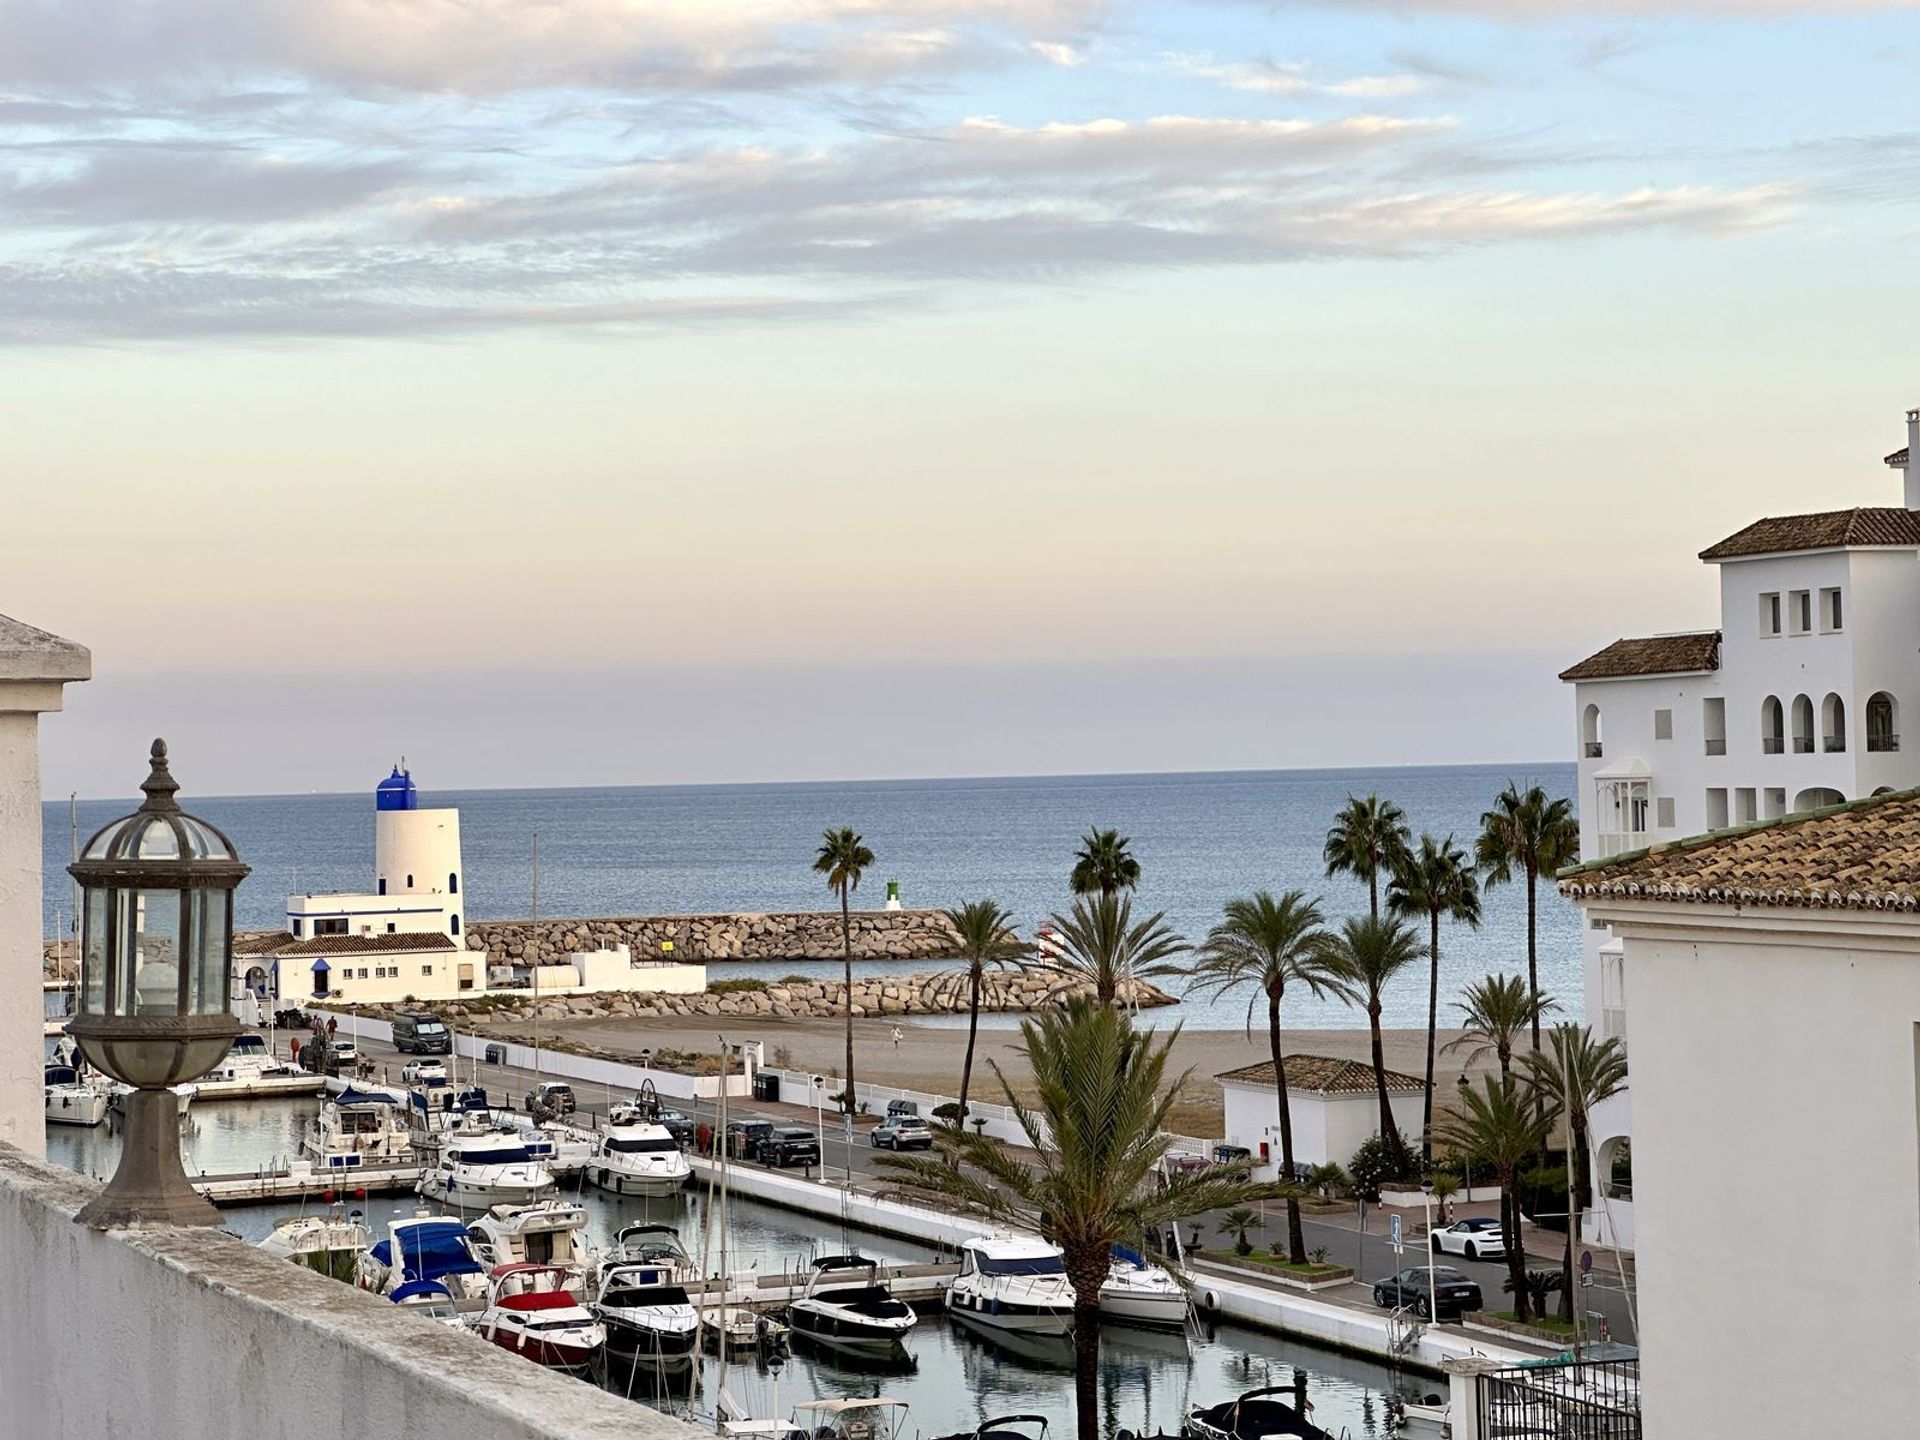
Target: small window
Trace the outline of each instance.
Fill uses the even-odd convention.
[[[1782,624],[1781,596],[1779,592],[1769,592],[1759,595],[1760,623],[1760,633],[1762,637],[1773,637],[1781,634]]]
[[[1787,797],[1785,789],[1780,787],[1768,787],[1764,795],[1765,819],[1770,820],[1781,818],[1787,813]]]
[[[456,937],[460,935],[460,918],[458,914],[451,915],[451,934]]]
[[[368,967],[358,967],[358,978],[363,979],[369,978],[369,972]]]
[[[1811,592],[1804,590],[1790,592],[1788,608],[1790,628],[1790,633],[1794,635],[1806,635],[1812,631],[1812,611]]]
[[[396,933],[396,925],[392,922],[388,922],[386,926],[386,933],[391,934]]]
[[[1734,819],[1736,824],[1749,824],[1757,821],[1757,790],[1752,787],[1742,787],[1734,791]]]
[[[1654,736],[1656,740],[1671,740],[1673,733],[1673,713],[1671,709],[1655,709],[1654,714]]]
[[[449,873],[448,894],[458,894],[459,892],[457,873]]]
[[[387,894],[387,882],[385,877],[380,877],[378,881],[377,890],[379,895],[384,896]]]
[[[1721,697],[1708,697],[1703,700],[1702,719],[1703,723],[1704,753],[1709,756],[1726,755],[1726,716],[1725,699]]]
[[[1839,587],[1823,588],[1820,593],[1820,622],[1823,633],[1833,633],[1843,630],[1842,594]]]
[[[411,873],[406,876],[406,886],[410,892],[414,887],[414,877]]]
[[[422,976],[429,977],[433,976],[433,967],[431,963],[421,965],[421,972]]]
[[[1706,825],[1708,830],[1719,830],[1727,827],[1730,822],[1729,791],[1725,788],[1710,788],[1705,791]]]
[[[1656,803],[1657,826],[1662,829],[1671,829],[1676,827],[1676,811],[1675,802],[1672,797],[1658,797]]]
[[[291,923],[291,933],[297,938],[303,937],[303,931],[304,921],[295,918]]]

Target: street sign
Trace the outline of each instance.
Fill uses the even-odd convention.
[[[1403,1223],[1402,1216],[1396,1212],[1389,1217],[1389,1227],[1392,1245],[1396,1254],[1401,1254],[1404,1250]]]
[[[1580,1258],[1580,1269],[1583,1276],[1589,1275],[1593,1267],[1593,1256],[1591,1250],[1582,1250]]]

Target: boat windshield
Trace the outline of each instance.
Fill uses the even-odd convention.
[[[609,1138],[606,1143],[608,1152],[625,1154],[677,1152],[679,1148],[678,1142],[669,1137],[642,1139]]]
[[[579,1316],[554,1318],[526,1321],[521,1328],[531,1332],[543,1332],[576,1329],[592,1323],[584,1314]]]
[[[618,1308],[633,1308],[657,1306],[684,1306],[692,1303],[683,1287],[675,1285],[657,1285],[631,1286],[616,1283],[604,1292],[600,1299],[602,1305]]]
[[[1064,1274],[1064,1269],[1061,1256],[1034,1256],[1011,1258],[996,1258],[983,1255],[978,1258],[980,1274],[997,1276],[1038,1276]]]
[[[481,1166],[520,1164],[527,1163],[530,1158],[524,1146],[514,1145],[489,1148],[460,1148],[449,1157],[450,1163]]]

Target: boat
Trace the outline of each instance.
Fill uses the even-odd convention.
[[[1013,1414],[985,1420],[973,1430],[933,1437],[933,1440],[1045,1440],[1049,1423],[1044,1417],[1034,1414]]]
[[[563,1267],[532,1264],[498,1266],[489,1273],[486,1309],[473,1321],[473,1328],[492,1343],[551,1369],[577,1373],[587,1369],[606,1341],[606,1330],[567,1287],[568,1273]]]
[[[893,1398],[878,1396],[869,1398],[854,1397],[806,1402],[794,1407],[793,1417],[795,1426],[810,1426],[814,1440],[899,1440],[903,1432],[908,1405]]]
[[[585,1165],[584,1174],[587,1182],[616,1194],[655,1197],[677,1194],[691,1178],[691,1167],[679,1144],[665,1128],[652,1123],[611,1126],[600,1142],[598,1151]]]
[[[395,1288],[388,1298],[393,1302],[466,1334],[474,1333],[459,1312],[451,1292],[446,1285],[438,1281],[424,1280],[406,1282]]]
[[[1418,1394],[1396,1396],[1387,1401],[1386,1422],[1390,1431],[1403,1435],[1440,1437],[1447,1433],[1450,1420],[1450,1403],[1446,1395],[1431,1391]]]
[[[423,1171],[417,1189],[421,1196],[468,1208],[520,1204],[544,1198],[556,1188],[553,1176],[544,1166],[533,1160],[516,1137],[492,1131],[477,1135],[444,1136],[435,1162]]]
[[[83,1077],[80,1069],[70,1065],[45,1065],[44,1070],[45,1123],[93,1127],[103,1124],[108,1115],[109,1093],[107,1089]]]
[[[582,1242],[589,1217],[584,1206],[577,1202],[549,1199],[525,1204],[497,1204],[468,1226],[469,1241],[477,1259],[491,1270],[504,1265],[533,1263],[562,1266],[576,1277],[571,1289],[580,1290],[596,1258]]]
[[[700,1317],[700,1328],[703,1341],[708,1348],[727,1355],[749,1352],[762,1352],[772,1355],[785,1351],[789,1338],[789,1327],[770,1315],[744,1306],[726,1305],[703,1310]]]
[[[485,1292],[486,1269],[473,1254],[466,1228],[456,1218],[423,1215],[390,1221],[388,1239],[379,1241],[360,1257],[355,1276],[357,1287],[391,1297],[405,1283],[424,1280],[442,1282],[456,1298],[474,1298]]]
[[[1063,1336],[1072,1332],[1075,1296],[1066,1276],[1060,1248],[1031,1235],[971,1238],[962,1245],[961,1270],[949,1292],[949,1310],[957,1316],[978,1325],[1039,1335]]]
[[[138,1088],[125,1083],[115,1083],[109,1088],[108,1101],[109,1114],[124,1122],[125,1108],[129,1098],[138,1092]],[[189,1122],[189,1112],[198,1088],[190,1082],[169,1087],[175,1097],[179,1124],[184,1127]]]
[[[537,1122],[526,1119],[515,1119],[508,1123],[506,1130],[517,1138],[533,1159],[542,1164],[558,1179],[582,1175],[596,1154],[597,1140],[592,1132],[557,1121]]]
[[[279,1221],[265,1238],[256,1243],[258,1249],[342,1281],[353,1283],[363,1255],[370,1249],[373,1239],[361,1213],[357,1210],[345,1214],[293,1216]]]
[[[331,1171],[353,1170],[369,1165],[403,1164],[416,1159],[402,1108],[395,1097],[387,1092],[358,1090],[350,1086],[324,1104],[319,1115],[307,1123],[300,1144],[300,1154],[320,1169]]]
[[[674,1264],[634,1260],[604,1261],[595,1287],[597,1295],[590,1308],[605,1329],[607,1360],[629,1366],[686,1363],[695,1351],[699,1330],[699,1317],[685,1288],[686,1271]]]
[[[324,1090],[325,1078],[275,1057],[265,1036],[245,1032],[235,1038],[225,1057],[206,1075],[194,1083],[201,1099],[246,1098],[257,1096],[313,1094]]]
[[[803,1294],[788,1307],[787,1322],[795,1332],[836,1348],[883,1353],[898,1349],[918,1318],[910,1305],[895,1298],[880,1277],[878,1262],[854,1253],[816,1258]]]
[[[1168,1270],[1147,1260],[1139,1252],[1117,1245],[1110,1247],[1110,1275],[1100,1290],[1099,1306],[1102,1319],[1152,1327],[1185,1329],[1190,1303],[1186,1291]]]
[[[1297,1437],[1301,1440],[1333,1440],[1329,1433],[1298,1412],[1292,1405],[1271,1397],[1300,1394],[1294,1385],[1261,1387],[1245,1392],[1233,1400],[1191,1411],[1182,1427],[1183,1440],[1269,1440],[1273,1437]]]

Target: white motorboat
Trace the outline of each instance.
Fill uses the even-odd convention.
[[[105,1086],[85,1077],[76,1066],[51,1064],[44,1067],[45,1123],[95,1127],[105,1122],[108,1113],[109,1091]]]
[[[501,1266],[489,1273],[487,1307],[474,1321],[474,1328],[488,1341],[548,1368],[576,1373],[586,1370],[606,1342],[606,1330],[567,1287],[568,1273],[561,1267],[527,1264]]]
[[[595,1288],[596,1297],[590,1308],[605,1328],[607,1360],[625,1365],[685,1363],[694,1354],[699,1330],[699,1317],[684,1286],[687,1270],[677,1264],[636,1260],[613,1260],[602,1263]]]
[[[517,1205],[545,1198],[556,1189],[552,1173],[531,1158],[516,1136],[489,1132],[477,1135],[457,1135],[443,1138],[437,1158],[422,1174],[417,1189],[422,1196],[465,1208],[485,1208],[497,1205]]]
[[[801,1403],[794,1408],[794,1425],[810,1427],[816,1440],[899,1440],[903,1434],[908,1405],[904,1402],[885,1397],[851,1397]]]
[[[1115,1246],[1110,1248],[1110,1275],[1100,1292],[1099,1308],[1103,1319],[1153,1327],[1185,1328],[1190,1305],[1187,1293],[1171,1273],[1130,1248]]]
[[[318,1117],[308,1122],[300,1143],[300,1153],[317,1168],[328,1171],[347,1171],[370,1165],[400,1164],[416,1159],[402,1106],[392,1094],[382,1091],[362,1091],[349,1087],[324,1104]]]
[[[868,1353],[889,1353],[898,1349],[918,1318],[909,1304],[896,1298],[881,1279],[877,1262],[853,1253],[816,1258],[803,1294],[788,1307],[787,1322],[795,1332],[834,1347]]]
[[[460,1313],[449,1287],[438,1281],[409,1281],[395,1287],[388,1297],[392,1302],[456,1330],[465,1335],[476,1335]]]
[[[577,1202],[549,1199],[526,1204],[501,1204],[491,1207],[487,1214],[467,1226],[474,1256],[490,1269],[513,1264],[543,1264],[565,1267],[576,1278],[571,1288],[580,1291],[596,1258],[583,1242],[588,1219],[586,1208]]]
[[[692,1174],[690,1163],[671,1133],[659,1125],[642,1123],[610,1127],[600,1143],[597,1153],[586,1163],[584,1173],[588,1182],[617,1194],[655,1197],[673,1195],[684,1187]]]
[[[324,1089],[325,1078],[274,1056],[265,1037],[254,1033],[245,1033],[235,1038],[227,1054],[210,1072],[195,1083],[201,1100],[318,1093]]]
[[[701,1311],[700,1326],[703,1341],[707,1347],[723,1354],[764,1351],[771,1354],[781,1352],[788,1343],[789,1328],[771,1316],[744,1306],[725,1305]]]
[[[1063,1336],[1072,1332],[1075,1296],[1066,1276],[1061,1249],[1035,1236],[971,1238],[962,1245],[961,1270],[949,1291],[949,1309],[956,1316],[983,1326],[1038,1335]]]
[[[389,1224],[389,1237],[376,1243],[360,1257],[355,1278],[359,1288],[394,1297],[404,1284],[421,1281],[437,1281],[457,1298],[474,1298],[485,1293],[486,1269],[473,1254],[467,1230],[458,1219],[422,1214],[413,1218],[393,1219]]]
[[[197,1087],[189,1082],[169,1087],[175,1097],[178,1120],[183,1127],[188,1123],[190,1108],[197,1092]],[[126,1101],[137,1092],[136,1087],[122,1083],[115,1083],[109,1088],[108,1105],[109,1113],[124,1121]]]
[[[1235,1399],[1209,1407],[1197,1407],[1188,1413],[1180,1434],[1187,1440],[1283,1440],[1289,1436],[1302,1440],[1332,1440],[1331,1435],[1278,1396],[1298,1401],[1304,1392],[1291,1385],[1262,1387],[1247,1391]]]
[[[526,1148],[530,1156],[544,1165],[557,1178],[580,1175],[594,1158],[598,1139],[592,1132],[557,1121],[535,1122],[524,1118],[509,1122],[510,1130]]]
[[[358,1210],[344,1214],[296,1216],[281,1220],[257,1246],[265,1252],[351,1284],[359,1272],[361,1257],[372,1247],[372,1235]]]

